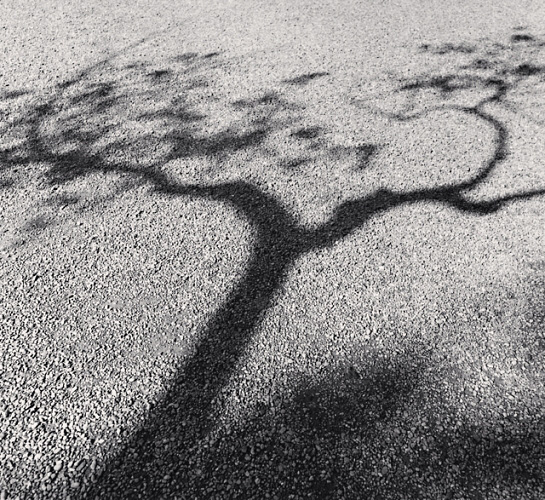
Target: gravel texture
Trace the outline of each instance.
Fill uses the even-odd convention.
[[[3,0],[0,9],[0,47],[4,61],[0,82],[0,499],[114,498],[540,499],[545,497],[545,318],[544,314],[545,134],[545,9],[537,2],[447,1],[165,1],[19,2]]]

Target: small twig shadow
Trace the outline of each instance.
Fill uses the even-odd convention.
[[[326,72],[315,72],[313,73],[306,74],[290,79],[283,80],[283,83],[294,85],[302,86],[307,84],[311,81],[315,79],[320,77],[330,75]]]

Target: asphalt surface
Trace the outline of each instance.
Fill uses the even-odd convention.
[[[354,1],[182,2],[161,1],[9,2],[0,5],[0,302],[0,498],[140,498],[537,499],[545,497],[545,322],[544,309],[545,137],[545,10],[539,2]]]

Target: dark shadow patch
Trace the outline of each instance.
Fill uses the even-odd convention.
[[[95,105],[98,109],[99,107],[106,108],[109,104],[113,104],[114,100],[107,100],[113,91],[113,84],[109,83],[101,83],[91,90],[82,93],[76,96],[70,101],[75,105],[79,104],[88,103]]]
[[[44,103],[46,104],[41,104],[36,106],[35,108],[35,112],[38,117],[41,118],[51,114],[53,111],[53,106],[49,103]]]
[[[230,133],[220,134],[220,136],[211,141],[204,141],[205,146],[205,155],[210,154],[214,155],[222,152],[223,151],[236,151],[253,147],[255,147],[262,143],[269,131],[265,129],[258,129],[253,131],[240,135]]]
[[[28,94],[28,91],[22,90],[17,90],[13,91],[9,91],[4,93],[0,98],[3,99],[14,99],[25,95]]]
[[[195,59],[199,56],[199,54],[194,52],[189,52],[174,57],[172,60],[175,62],[187,62],[191,61]]]
[[[156,70],[148,74],[154,78],[160,79],[170,74],[172,72],[169,70],[164,69],[162,70]]]
[[[50,221],[46,217],[39,215],[29,220],[25,225],[25,230],[29,232],[37,232],[41,231],[45,229],[50,225]]]
[[[70,206],[78,204],[80,200],[79,196],[63,194],[50,197],[47,204],[54,205],[64,207]]]
[[[0,189],[5,189],[10,188],[14,186],[15,182],[13,179],[4,179],[0,180]]]
[[[545,72],[543,67],[539,67],[531,64],[526,63],[518,66],[513,72],[515,74],[521,76],[531,76]]]
[[[209,84],[206,80],[198,78],[194,78],[188,82],[187,87],[186,85],[186,90],[191,90],[201,88],[205,88],[209,86]]]
[[[174,106],[172,110],[166,110],[158,112],[142,113],[144,114],[139,115],[139,119],[145,119],[154,120],[158,118],[167,118],[173,120],[184,123],[192,123],[203,120],[205,117],[205,115],[192,111],[188,109],[176,109]]]
[[[437,55],[443,55],[453,53],[468,54],[473,53],[477,50],[474,46],[465,44],[455,44],[447,43],[437,46],[433,46],[429,44],[422,44],[420,47],[421,50],[425,52],[430,52]]]
[[[320,134],[321,135],[323,128],[316,126],[310,127],[303,128],[291,134],[292,136],[300,139],[304,139],[308,140],[317,138]]]
[[[240,109],[253,108],[273,107],[277,109],[290,110],[296,110],[300,108],[297,105],[288,101],[282,97],[276,92],[270,91],[259,97],[252,99],[242,99],[234,101],[231,103],[233,107]]]
[[[231,103],[233,107],[241,109],[255,106],[258,104],[262,104],[256,99],[241,99],[234,101]]]
[[[290,383],[291,397],[273,394],[267,403],[261,403],[247,421],[236,423],[230,431],[220,430],[213,439],[205,438],[183,456],[183,461],[166,482],[159,477],[149,489],[144,479],[138,484],[124,484],[125,492],[111,498],[131,498],[139,491],[155,491],[159,498],[172,498],[192,492],[191,496],[211,498],[341,498],[350,500],[387,498],[394,500],[409,498],[486,498],[498,489],[507,492],[521,488],[525,491],[538,491],[544,479],[543,436],[544,421],[524,422],[521,418],[499,429],[480,428],[448,412],[440,403],[439,390],[428,374],[438,372],[431,359],[423,363],[402,355],[397,359],[371,360],[363,370],[367,374],[361,379],[349,379],[338,372],[316,381],[301,379]],[[166,449],[157,440],[150,451],[157,466],[173,462],[177,451],[183,448],[184,442],[175,440]],[[153,436],[143,430],[140,444],[153,442]],[[184,419],[180,429],[192,423]],[[422,412],[413,410],[420,403]]]
[[[494,68],[494,64],[490,61],[486,59],[478,58],[473,61],[470,65],[463,66],[463,69],[488,70]]]
[[[295,169],[303,165],[308,162],[308,160],[303,158],[297,158],[293,159],[288,159],[281,162],[280,161],[280,166],[281,168],[290,169]]]
[[[204,59],[208,59],[216,57],[220,55],[219,52],[213,52],[206,54],[201,57]]]
[[[294,85],[302,86],[307,84],[313,80],[317,78],[330,75],[328,72],[315,72],[313,73],[306,74],[290,79],[283,80],[284,83]]]
[[[181,111],[174,112],[172,116],[178,120],[182,122],[186,122],[187,123],[200,121],[204,119],[205,115],[188,110],[179,110]]]
[[[421,79],[414,82],[402,85],[399,90],[402,91],[409,91],[429,89],[435,89],[440,91],[444,94],[448,94],[452,92],[469,88],[473,82],[464,81],[458,79],[457,75],[448,75],[446,76],[442,76],[432,77],[428,79]]]
[[[268,133],[268,129],[257,129],[246,133],[239,134],[231,130],[226,130],[211,137],[199,138],[188,135],[181,131],[168,136],[173,147],[172,158],[193,157],[211,157],[223,153],[234,152],[253,147],[256,147],[263,142]]]
[[[78,80],[76,79],[70,79],[68,80],[67,80],[58,84],[58,88],[62,90],[64,90],[78,83]]]
[[[510,87],[509,83],[505,79],[492,77],[484,80],[483,84],[487,87],[491,87],[496,89],[494,96],[489,99],[494,101],[501,100],[505,95]]]
[[[277,93],[273,92],[269,93],[268,93],[261,97],[256,100],[255,102],[260,105],[270,105],[277,104],[281,101]]]
[[[354,167],[358,170],[364,170],[368,168],[371,160],[374,155],[380,150],[379,146],[372,144],[364,144],[356,147],[357,159],[357,165]]]
[[[516,34],[511,36],[511,41],[516,43],[519,42],[532,42],[536,40],[533,36],[526,34]]]

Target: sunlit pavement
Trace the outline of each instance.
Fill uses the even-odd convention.
[[[544,478],[544,198],[545,9],[537,2],[290,2],[63,2],[1,2],[0,43],[4,65],[0,75],[0,271],[1,287],[0,498],[543,498]]]

